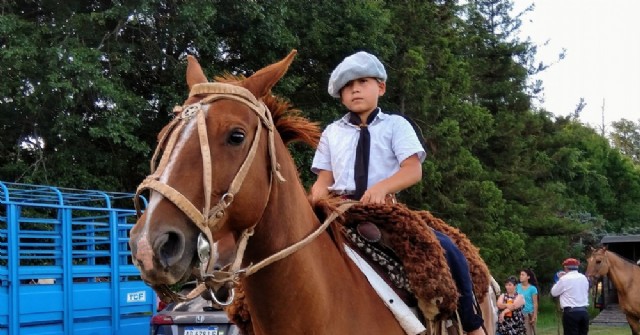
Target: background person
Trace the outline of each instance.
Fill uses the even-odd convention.
[[[519,278],[520,282],[516,287],[516,292],[523,296],[525,303],[523,310],[525,321],[526,335],[536,335],[536,326],[538,311],[538,290],[537,288],[538,284],[537,279],[534,273],[531,269],[524,269],[520,271]]]
[[[511,276],[504,281],[505,293],[501,294],[496,301],[499,312],[498,317],[498,323],[497,332],[501,335],[525,335],[526,333],[524,315],[522,310],[525,303],[524,297],[516,292],[517,279],[513,276]]]
[[[559,297],[559,301],[563,312],[562,321],[564,331],[564,335],[587,335],[589,327],[589,316],[587,311],[589,291],[589,283],[587,277],[577,271],[580,263],[576,258],[568,258],[563,262],[564,274],[559,274],[559,279],[553,286],[550,294],[554,297]]]

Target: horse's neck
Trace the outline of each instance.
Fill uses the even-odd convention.
[[[275,334],[279,335],[320,333],[327,334],[354,334],[359,333],[392,335],[405,333],[365,278],[335,243],[327,232],[323,232],[311,242],[294,253],[263,268],[243,280],[246,302],[251,314],[251,319],[257,334]],[[248,240],[244,264],[257,263],[299,242],[320,227],[320,223],[307,199],[307,195],[299,179],[297,170],[291,158],[283,155],[278,157],[286,183],[274,182],[263,217],[255,228],[254,235]]]
[[[613,252],[607,251],[605,255],[608,261],[609,267],[607,275],[612,281],[618,292],[624,294],[628,289],[626,288],[634,282],[631,280],[634,271],[637,271],[631,263],[627,262],[621,257]]]
[[[256,225],[254,236],[250,238],[247,248],[245,259],[245,263],[256,263],[267,257],[272,255],[279,251],[295,244],[303,239],[319,226],[319,222],[313,211],[307,199],[302,187],[296,187],[285,191],[278,187],[271,195],[263,216],[260,222]],[[288,181],[285,183],[291,183],[296,181]]]
[[[353,294],[352,299],[356,300],[355,291],[349,289],[350,285],[367,285],[364,281],[346,277],[354,275],[326,231],[301,249],[290,255],[265,267],[249,277],[244,282],[244,287],[254,323],[259,327],[268,325],[276,329],[288,326],[292,329],[296,329],[295,321],[289,317],[283,318],[274,317],[274,309],[285,309],[290,312],[281,311],[284,316],[294,313],[312,314],[323,308],[329,310],[348,305],[349,294]],[[274,192],[262,221],[256,226],[254,235],[248,242],[245,263],[257,263],[278,252],[299,242],[318,228],[320,224],[301,188]]]

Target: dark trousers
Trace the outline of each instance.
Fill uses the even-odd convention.
[[[445,252],[445,257],[451,271],[452,276],[455,282],[460,294],[458,302],[458,312],[461,318],[460,322],[464,331],[469,332],[477,329],[484,325],[482,317],[475,312],[474,307],[475,302],[474,297],[471,278],[467,261],[463,254],[448,236],[438,231],[434,232]]]
[[[563,313],[562,320],[564,332],[564,335],[587,335],[589,326],[589,317],[588,313],[586,309],[581,309],[579,310],[565,310]]]

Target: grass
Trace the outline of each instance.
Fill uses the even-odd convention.
[[[631,333],[630,328],[627,326],[621,327],[623,326],[590,326],[588,334],[591,335],[630,335]],[[538,327],[537,335],[554,335],[563,334],[561,326],[559,332],[555,325],[551,328],[544,328]]]
[[[557,311],[555,303],[549,296],[541,296],[539,303],[539,315],[537,325],[537,335],[562,335],[563,333],[561,322],[561,313]],[[628,325],[616,327],[610,326],[598,326],[590,325],[589,330],[589,335],[627,335],[632,334]],[[592,319],[598,314],[598,311],[590,307],[589,312]]]

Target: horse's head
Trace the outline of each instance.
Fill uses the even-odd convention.
[[[284,59],[260,70],[248,78],[228,83],[215,82],[209,83],[196,59],[189,56],[186,78],[190,93],[183,106],[176,109],[176,117],[158,134],[159,143],[151,163],[152,173],[139,186],[138,193],[150,190],[148,205],[130,232],[130,244],[134,261],[138,267],[144,280],[153,285],[170,285],[187,279],[203,258],[210,259],[213,255],[210,243],[231,232],[241,231],[254,225],[259,221],[268,202],[272,183],[282,179],[276,157],[274,142],[281,143],[270,112],[262,100],[287,70],[295,54],[295,49]]]
[[[609,264],[608,260],[606,256],[607,247],[602,247],[597,249],[593,249],[591,254],[587,261],[588,261],[586,275],[590,283],[592,284],[596,283],[599,279],[607,274],[609,270]]]

